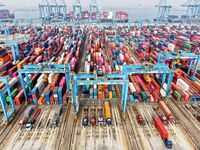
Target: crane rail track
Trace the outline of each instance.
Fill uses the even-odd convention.
[[[200,135],[200,130],[197,129],[195,124],[194,123],[191,119],[178,105],[173,99],[170,99],[169,104],[168,102],[169,107],[173,113],[176,117],[177,118],[180,120],[179,122],[182,126],[187,132],[187,133],[191,138],[199,150],[200,148],[200,141],[199,143]]]

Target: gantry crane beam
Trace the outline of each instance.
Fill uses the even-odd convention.
[[[74,4],[73,5],[73,10],[74,14],[73,17],[74,21],[76,19],[78,19],[78,20],[82,18],[82,7],[80,1],[81,0],[75,0]]]
[[[6,77],[0,77],[0,82],[3,82],[5,85],[5,90],[8,95],[10,101],[9,102],[11,105],[12,110],[11,113],[7,111],[6,105],[7,105],[6,99],[4,94],[1,88],[0,93],[0,101],[3,111],[3,112],[5,116],[5,122],[6,120],[5,125],[7,126],[9,121],[14,114],[15,112],[15,108],[12,96],[11,95],[11,91],[10,86],[8,80],[8,78]]]
[[[28,74],[45,73],[53,73],[51,74],[61,73],[65,75],[66,79],[67,89],[66,87],[66,92],[69,92],[70,90],[71,73],[70,69],[70,65],[66,65],[62,64],[61,65],[55,64],[50,64],[46,63],[48,64],[31,65],[24,65],[24,69],[22,69],[18,70],[18,72],[23,91],[24,91],[25,98],[26,102],[28,100],[27,91],[31,92],[31,85],[30,80]],[[27,81],[28,89],[26,89],[24,81],[24,79],[23,75],[25,75],[26,81]]]
[[[127,102],[128,88],[128,84],[129,82],[126,75],[122,74],[107,74],[100,77],[99,77],[95,74],[77,74],[72,77],[72,90],[73,104],[75,112],[78,112],[79,108],[79,103],[77,99],[78,87],[82,85],[102,85],[106,84],[111,85],[121,85],[122,87],[122,93],[121,102],[122,110],[125,114]],[[84,79],[86,80],[83,80]]]
[[[183,4],[180,6],[187,7],[186,13],[187,14],[185,15],[190,17],[198,15],[198,11],[200,8],[200,0],[189,0],[187,1]]]
[[[90,19],[97,20],[98,14],[99,14],[99,10],[97,0],[91,0],[90,7]],[[93,13],[95,13],[95,18],[92,18],[93,16],[92,17]]]
[[[171,71],[167,65],[165,65],[161,64],[157,65],[146,63],[141,64],[143,65],[126,65],[122,66],[122,73],[128,76],[128,75],[135,74],[162,74],[162,84],[164,84],[166,79],[167,74],[168,75],[168,79],[167,83],[166,94],[165,96],[168,97],[170,94],[171,83],[172,81],[174,71],[173,73],[172,69]]]
[[[200,62],[200,56],[195,54],[196,53],[184,53],[182,52],[174,54],[172,52],[168,52],[162,51],[164,52],[160,52],[158,55],[158,64],[165,64],[165,63],[167,59],[171,60],[184,59],[190,59],[190,62],[188,72],[187,71],[188,76],[190,75],[191,71],[191,70],[194,66],[194,72],[192,76],[190,77],[192,81],[193,79],[194,81],[196,73],[198,68],[198,66]]]
[[[158,7],[158,13],[157,17],[160,18],[164,18],[168,16],[170,12],[170,9],[173,7],[167,3],[167,0],[163,0],[159,1],[160,2],[156,5],[154,6],[157,7]]]
[[[17,58],[19,55],[19,48],[17,43],[9,42],[5,42],[4,44],[0,44],[0,46],[5,47],[10,47],[11,48],[13,60],[16,65],[17,59]]]

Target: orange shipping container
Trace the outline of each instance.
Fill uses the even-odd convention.
[[[24,64],[30,59],[30,56],[27,56],[27,57],[17,64],[17,68],[20,69],[22,69]]]
[[[172,115],[171,111],[169,109],[165,103],[163,102],[165,101],[160,101],[159,104],[159,106],[164,113],[167,117]]]
[[[106,119],[110,119],[111,117],[111,111],[110,107],[109,102],[106,101],[104,104],[105,110],[105,117]]]
[[[5,85],[4,81],[3,83],[2,81],[0,84],[0,89],[2,89]]]
[[[104,99],[104,92],[100,91],[98,91],[98,99]]]
[[[40,105],[45,104],[45,101],[43,96],[39,96],[41,97],[38,99],[38,104]]]
[[[196,81],[191,83],[196,87],[196,89],[197,87],[199,91],[200,89],[200,83]]]
[[[36,48],[35,51],[36,55],[40,55],[42,53],[42,49],[38,48]]]
[[[9,61],[10,59],[10,58],[7,54],[5,57],[1,58],[0,57],[0,62],[4,63],[3,64]]]

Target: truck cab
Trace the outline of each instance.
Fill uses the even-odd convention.
[[[88,126],[89,121],[88,123],[88,117],[87,116],[83,118],[82,123],[83,126]]]
[[[167,118],[164,116],[162,116],[161,119],[164,125],[167,125],[168,123]]]
[[[142,116],[143,115],[137,115],[137,117],[138,123],[142,125],[143,123],[144,125],[144,120]]]
[[[172,148],[173,144],[172,141],[171,141],[167,139],[164,141],[164,143],[167,149],[168,147],[169,149]]]
[[[170,123],[174,122],[174,117],[170,115],[171,116],[168,116],[169,121]]]

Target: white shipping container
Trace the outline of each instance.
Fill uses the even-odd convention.
[[[2,61],[1,63],[0,61],[0,69],[2,69],[3,65]]]
[[[163,88],[160,89],[160,93],[164,98],[166,95],[167,84],[165,82],[163,85]]]
[[[84,70],[86,73],[88,62],[87,61],[85,63]]]
[[[37,81],[39,81],[43,80],[44,76],[44,74],[40,75],[40,76]]]
[[[30,79],[32,76],[33,75],[29,74],[28,75],[30,81]],[[25,76],[24,81],[26,82],[27,81]]]
[[[17,81],[18,83],[18,81],[17,77],[12,78],[9,82],[10,87],[12,87]]]
[[[88,64],[86,68],[86,73],[89,74],[90,74],[90,64]]]
[[[37,81],[36,87],[38,87],[39,93],[40,94],[41,94],[45,87],[44,82],[42,81],[38,82]]]
[[[89,63],[91,60],[91,55],[89,53],[88,58]]]
[[[150,93],[150,102],[154,102],[154,98]]]
[[[174,51],[175,45],[170,43],[169,45],[168,43],[168,48],[170,51]]]
[[[116,71],[120,71],[120,69],[118,65],[115,65],[115,67]]]
[[[136,92],[136,90],[133,84],[134,83],[129,83],[129,86],[131,94],[134,92]]]
[[[54,74],[50,74],[48,77],[48,83],[52,83],[53,81]]]
[[[176,84],[179,88],[185,92],[187,92],[189,90],[189,86],[186,82],[181,79],[178,79]]]

